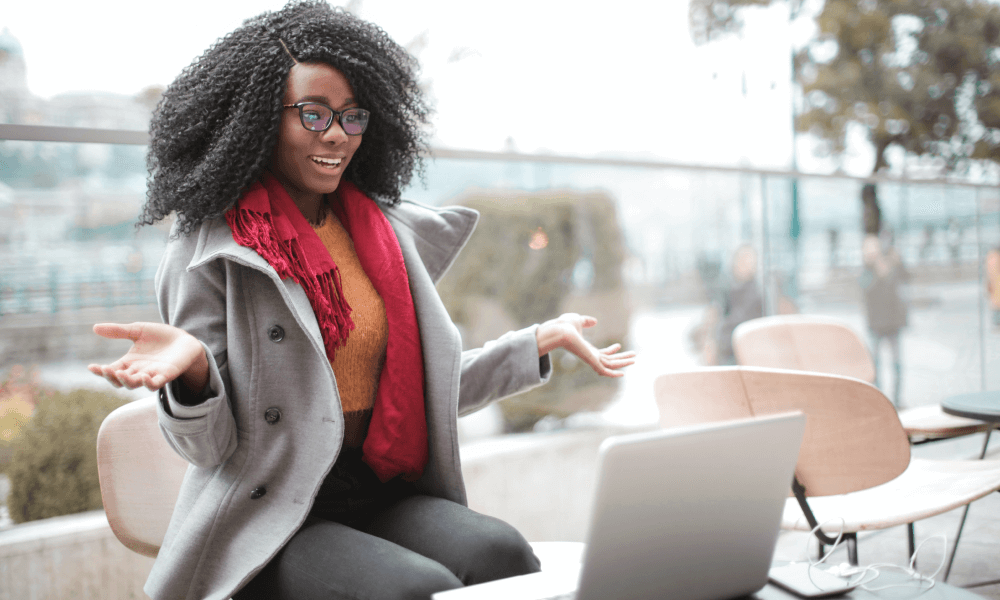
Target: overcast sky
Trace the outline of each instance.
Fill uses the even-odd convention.
[[[615,0],[508,0],[488,3],[465,0],[361,0],[359,15],[378,24],[400,43],[406,46],[421,36],[426,43],[416,50],[437,111],[434,117],[435,145],[499,151],[509,136],[519,151],[585,155],[621,154],[709,164],[735,164],[745,161],[754,165],[781,168],[789,166],[791,142],[789,68],[791,35],[784,6],[751,14],[742,40],[731,39],[696,48],[688,32],[686,0]],[[67,91],[98,90],[133,95],[149,85],[165,85],[218,38],[259,12],[281,8],[284,0],[177,0],[153,3],[141,0],[50,0],[44,3],[8,2],[0,16],[0,27],[8,27],[25,49],[29,89],[43,98]]]

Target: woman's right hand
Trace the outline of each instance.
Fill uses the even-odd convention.
[[[94,332],[103,337],[114,339],[129,339],[134,343],[129,351],[120,359],[108,365],[91,364],[87,368],[94,374],[103,377],[116,387],[137,388],[143,386],[150,390],[158,390],[168,383],[179,378],[187,389],[199,393],[208,382],[208,363],[203,346],[196,338],[179,328],[159,323],[137,322],[128,325],[109,323],[96,324],[93,328]]]

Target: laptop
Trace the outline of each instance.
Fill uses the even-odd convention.
[[[609,437],[600,447],[598,480],[582,564],[435,593],[432,600],[490,600],[497,598],[531,600],[648,600],[655,597],[676,600],[722,600],[750,595],[766,586],[786,498],[789,494],[806,420],[801,412]]]

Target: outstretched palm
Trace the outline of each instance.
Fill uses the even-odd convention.
[[[540,356],[556,348],[561,347],[579,357],[600,375],[608,377],[620,377],[624,375],[621,369],[634,363],[636,354],[634,351],[619,352],[621,345],[617,343],[602,349],[597,348],[583,337],[583,329],[592,327],[598,323],[595,318],[574,313],[567,313],[540,325],[537,335]]]
[[[103,377],[116,387],[137,388],[143,386],[154,391],[181,376],[188,389],[201,390],[207,381],[207,363],[202,346],[194,337],[179,328],[159,323],[139,322],[127,325],[108,323],[94,325],[94,332],[106,338],[131,340],[134,344],[123,357],[108,365],[91,364],[87,368],[94,374]]]

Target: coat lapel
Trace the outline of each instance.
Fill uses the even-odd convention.
[[[218,258],[224,258],[262,272],[274,281],[287,304],[304,330],[321,349],[325,347],[319,327],[307,295],[302,287],[290,279],[281,279],[273,267],[253,250],[239,245],[233,239],[231,230],[224,219],[215,219],[209,227],[204,227],[199,230],[199,239],[195,251],[187,269],[189,271]]]

